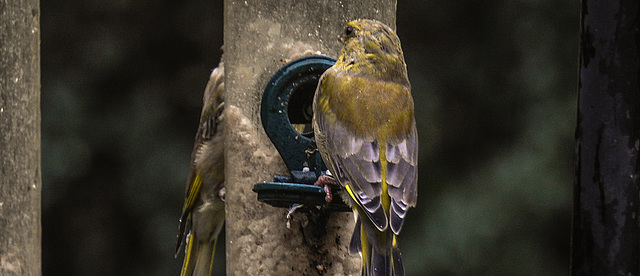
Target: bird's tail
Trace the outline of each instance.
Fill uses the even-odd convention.
[[[211,241],[206,241],[199,240],[191,234],[189,234],[187,240],[188,238],[187,246],[185,252],[185,256],[181,272],[181,276],[207,276],[211,275],[212,265],[217,241],[217,237]]]
[[[362,276],[404,276],[404,268],[401,257],[401,254],[396,242],[396,237],[390,229],[381,233],[372,225],[361,222],[360,217],[358,217],[353,235],[350,244],[350,254],[360,253],[362,257]]]

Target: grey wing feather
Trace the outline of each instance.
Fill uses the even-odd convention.
[[[333,123],[330,129],[325,125],[323,116],[316,116],[316,122],[314,127],[318,128],[323,137],[320,138],[319,146],[322,152],[337,153],[325,158],[325,162],[332,170],[341,183],[350,185],[361,207],[365,210],[368,217],[381,232],[390,225],[393,232],[397,235],[401,230],[406,213],[409,207],[415,206],[417,199],[417,159],[418,141],[415,123],[407,137],[398,141],[387,143],[385,155],[387,160],[386,179],[388,186],[388,193],[391,198],[391,209],[389,219],[385,213],[381,202],[382,182],[380,155],[378,148],[378,143],[374,139],[358,138],[338,122]],[[353,168],[348,171],[343,168]]]
[[[406,139],[402,139],[399,143],[387,143],[386,148],[387,169],[386,173],[388,188],[388,192],[392,200],[391,205],[390,220],[391,228],[395,234],[398,234],[401,230],[408,207],[412,207],[416,205],[417,197],[417,161],[418,141],[415,123]]]
[[[331,170],[343,185],[349,184],[360,206],[365,210],[368,217],[379,230],[384,231],[388,226],[388,220],[381,202],[382,185],[381,184],[382,178],[380,160],[380,155],[377,142],[373,139],[367,139],[357,138],[355,134],[345,128],[341,123],[337,122],[333,123],[329,129],[326,125],[325,118],[321,115],[316,115],[314,119],[314,126],[319,134],[316,138],[319,147],[325,161]],[[325,155],[326,152],[337,153],[330,156]],[[346,170],[342,168],[356,168],[354,169]]]

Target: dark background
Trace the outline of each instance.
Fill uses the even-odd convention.
[[[578,60],[579,1],[455,0],[451,1],[399,1],[397,23],[412,83],[420,138],[420,190],[418,207],[410,212],[400,239],[407,275],[564,275],[568,273],[573,150]],[[172,258],[178,221],[181,209],[188,163],[200,112],[202,93],[211,69],[218,64],[222,42],[222,1],[164,1],[139,0],[89,1],[41,1],[42,57],[43,275],[178,275],[182,260]],[[218,251],[215,268],[224,271],[223,254]]]

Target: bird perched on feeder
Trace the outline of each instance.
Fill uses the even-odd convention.
[[[399,38],[391,28],[375,20],[356,20],[348,23],[338,38],[343,43],[337,62],[322,75],[315,94],[313,106],[313,127],[318,148],[331,174],[343,187],[345,202],[350,202],[356,218],[356,227],[350,243],[350,252],[362,254],[362,275],[404,275],[404,269],[396,239],[401,230],[408,207],[415,206],[417,198],[417,162],[418,140],[414,116],[414,106],[404,58]]]
[[[202,275],[211,275],[212,264],[217,238],[222,229],[225,219],[224,190],[224,178],[223,131],[221,120],[223,119],[224,69],[223,63],[221,62],[211,74],[203,96],[203,107],[191,157],[189,173],[186,185],[185,202],[183,206],[175,255],[177,257],[186,235],[185,256],[181,272],[181,276]]]

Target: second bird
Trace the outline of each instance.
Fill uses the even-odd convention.
[[[218,236],[225,222],[224,183],[223,129],[221,122],[223,118],[224,70],[222,61],[211,74],[203,96],[203,106],[198,131],[196,135],[190,163],[185,195],[185,202],[183,207],[175,255],[177,256],[183,243],[185,244],[185,254],[181,276],[211,276],[212,264]],[[186,234],[186,243],[184,239]]]

